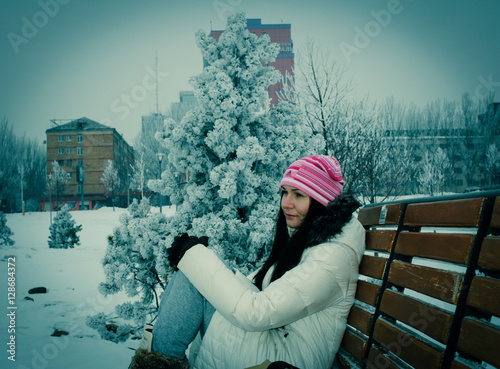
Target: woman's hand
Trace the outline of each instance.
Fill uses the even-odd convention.
[[[177,269],[177,266],[187,250],[194,246],[198,244],[203,244],[204,246],[208,246],[208,237],[205,236],[199,237],[190,236],[186,233],[184,233],[180,236],[174,237],[174,241],[171,246],[171,247],[167,249],[168,257],[171,266]]]

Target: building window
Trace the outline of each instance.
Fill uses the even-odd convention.
[[[58,142],[63,142],[64,140],[64,136],[63,135],[59,135],[58,138]]]
[[[82,141],[82,134],[78,134],[77,137],[77,141],[78,143],[82,143],[83,139]]]
[[[68,159],[66,163],[67,166],[71,167],[72,165],[72,160],[70,159]]]
[[[72,172],[67,172],[67,178],[70,179],[72,178]]]
[[[79,165],[83,165],[83,159],[77,159],[77,164]]]
[[[71,147],[67,147],[66,150],[66,154],[71,154],[72,152],[72,148]]]
[[[64,154],[64,148],[60,147],[59,149],[58,147],[58,154]]]
[[[455,186],[463,186],[463,180],[459,179],[454,181]]]
[[[83,149],[80,145],[78,148],[77,146],[77,155],[83,155]]]
[[[59,165],[59,166],[63,166],[64,164],[64,160],[59,160],[57,161]]]
[[[71,135],[67,135],[66,137],[66,141],[71,142],[72,140],[72,136]]]

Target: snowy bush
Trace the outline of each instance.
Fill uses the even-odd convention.
[[[149,200],[145,198],[139,203],[135,199],[128,209],[130,214],[123,214],[120,219],[120,226],[114,229],[113,234],[108,237],[108,246],[103,261],[106,280],[99,288],[103,295],[113,294],[123,289],[131,298],[141,293],[141,301],[148,305],[154,302],[158,305],[157,287],[163,289],[165,285],[165,276],[168,272],[165,240],[166,236],[165,230],[166,218],[163,214],[150,212]]]
[[[130,335],[133,331],[131,325],[118,325],[115,321],[111,319],[103,313],[99,313],[94,316],[90,316],[86,318],[86,324],[90,327],[98,331],[102,339],[108,340],[117,343],[126,341]]]
[[[10,246],[14,244],[14,242],[10,237],[14,234],[11,230],[7,225],[7,219],[4,213],[0,211],[0,246],[5,245]]]
[[[135,322],[135,328],[142,327],[147,318],[153,318],[159,306],[159,293],[165,288],[167,275],[173,271],[168,267],[166,256],[166,217],[159,213],[151,214],[149,200],[145,198],[139,203],[135,199],[128,209],[129,214],[123,214],[120,218],[120,225],[114,229],[113,234],[108,237],[108,244],[103,261],[106,281],[99,285],[99,292],[105,296],[124,290],[129,297],[139,298],[133,303],[127,302],[114,308],[118,319]],[[114,340],[115,336],[106,329],[112,318],[99,314],[93,317],[89,317],[89,326],[98,330],[102,338]],[[127,332],[129,336],[134,331],[128,327],[120,333]]]
[[[77,225],[69,212],[69,208],[66,204],[58,213],[49,229],[50,229],[50,233],[48,243],[50,248],[64,248],[62,249],[72,248],[76,245],[80,244],[78,235],[76,234],[82,229],[82,225]]]

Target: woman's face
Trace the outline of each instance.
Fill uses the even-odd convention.
[[[286,220],[287,226],[293,228],[297,228],[301,225],[309,210],[311,200],[310,196],[299,190],[293,187],[284,185],[286,186],[282,186],[281,208],[285,216]]]

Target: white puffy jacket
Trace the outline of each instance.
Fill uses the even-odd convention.
[[[365,230],[354,216],[342,229],[342,233],[326,242],[305,250],[299,264],[277,280],[269,283],[272,268],[267,274],[262,292],[258,290],[249,279],[240,274],[235,274],[224,265],[213,251],[201,245],[193,246],[182,258],[178,267],[198,290],[217,310],[204,337],[193,367],[200,369],[240,369],[259,364],[267,359],[271,362],[281,360],[303,369],[331,368],[333,361],[342,339],[348,314],[354,300],[359,265],[365,246]]]

